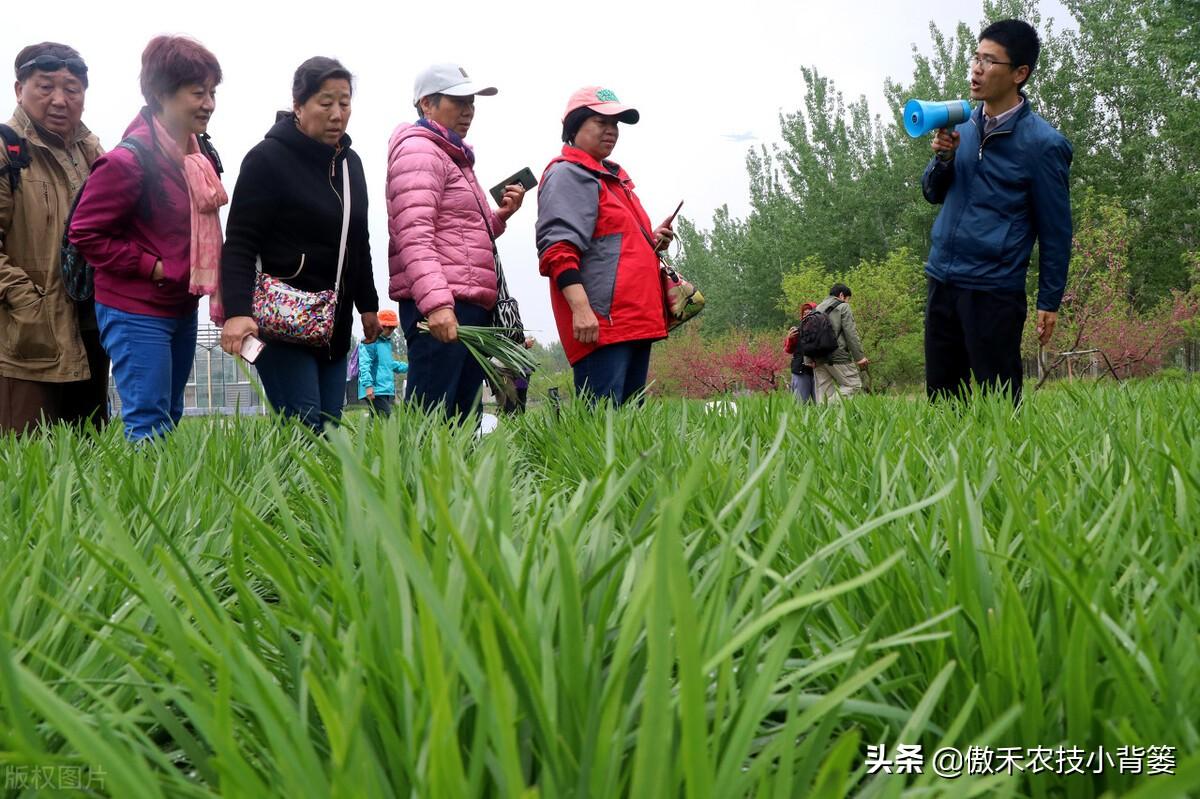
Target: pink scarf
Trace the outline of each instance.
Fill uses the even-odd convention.
[[[183,169],[191,204],[191,233],[189,290],[193,295],[209,295],[209,315],[213,323],[219,326],[225,321],[220,295],[220,263],[223,239],[219,216],[219,208],[228,202],[228,196],[210,160],[200,149],[195,134],[189,137],[189,152],[185,157],[160,121],[154,117],[159,147],[170,160]]]

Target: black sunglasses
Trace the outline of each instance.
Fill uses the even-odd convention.
[[[61,58],[49,55],[41,55],[17,67],[17,72],[20,73],[31,67],[41,71],[54,72],[65,68],[78,77],[85,77],[89,69],[81,58]]]

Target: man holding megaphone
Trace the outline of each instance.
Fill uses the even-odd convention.
[[[971,62],[971,98],[979,103],[967,119],[953,128],[938,129],[931,145],[935,155],[922,176],[923,195],[930,203],[943,205],[932,230],[932,243],[926,268],[928,291],[925,325],[926,385],[930,398],[965,395],[972,376],[983,387],[1008,391],[1019,403],[1022,381],[1021,338],[1027,314],[1025,280],[1034,240],[1039,242],[1039,286],[1037,296],[1037,333],[1043,346],[1050,340],[1065,287],[1073,240],[1068,177],[1073,152],[1067,139],[1033,111],[1022,89],[1035,67],[1040,47],[1036,30],[1021,20],[1001,20],[984,29]],[[932,119],[952,124],[963,117],[957,102],[911,104],[905,110],[905,125],[911,129]]]

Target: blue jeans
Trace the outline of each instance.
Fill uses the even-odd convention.
[[[573,368],[576,392],[594,402],[607,398],[615,405],[620,405],[630,400],[644,388],[647,380],[652,342],[644,340],[612,344],[600,347],[576,363]]]
[[[442,408],[449,417],[464,421],[482,405],[483,370],[464,345],[458,342],[448,344],[437,341],[431,334],[417,330],[417,324],[424,319],[412,300],[401,300],[399,306],[400,322],[406,339],[409,365],[405,397],[406,401],[414,401],[426,410]],[[486,326],[491,324],[491,313],[481,306],[459,301],[453,307],[459,325]]]
[[[340,419],[344,403],[347,379],[347,359],[345,355],[331,361],[318,351],[311,348],[273,341],[267,341],[255,364],[269,402],[276,411],[285,417],[296,418],[317,432],[321,432],[326,421],[335,423]]]
[[[112,361],[113,374],[122,406],[122,416],[126,438],[135,441],[166,434],[176,426],[182,417],[184,391],[194,362],[197,336],[197,315],[195,311],[182,318],[167,318],[126,312],[97,302],[95,306],[102,344]]]
[[[799,374],[793,373],[791,377],[791,389],[794,395],[799,402],[815,403],[815,389],[814,374],[811,371]]]

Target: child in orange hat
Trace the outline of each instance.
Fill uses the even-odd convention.
[[[396,394],[395,375],[408,373],[408,363],[395,358],[392,335],[399,326],[398,314],[392,309],[380,309],[377,317],[382,329],[381,334],[372,342],[359,344],[358,353],[359,375],[359,399],[366,399],[374,415],[385,417],[389,416]]]

